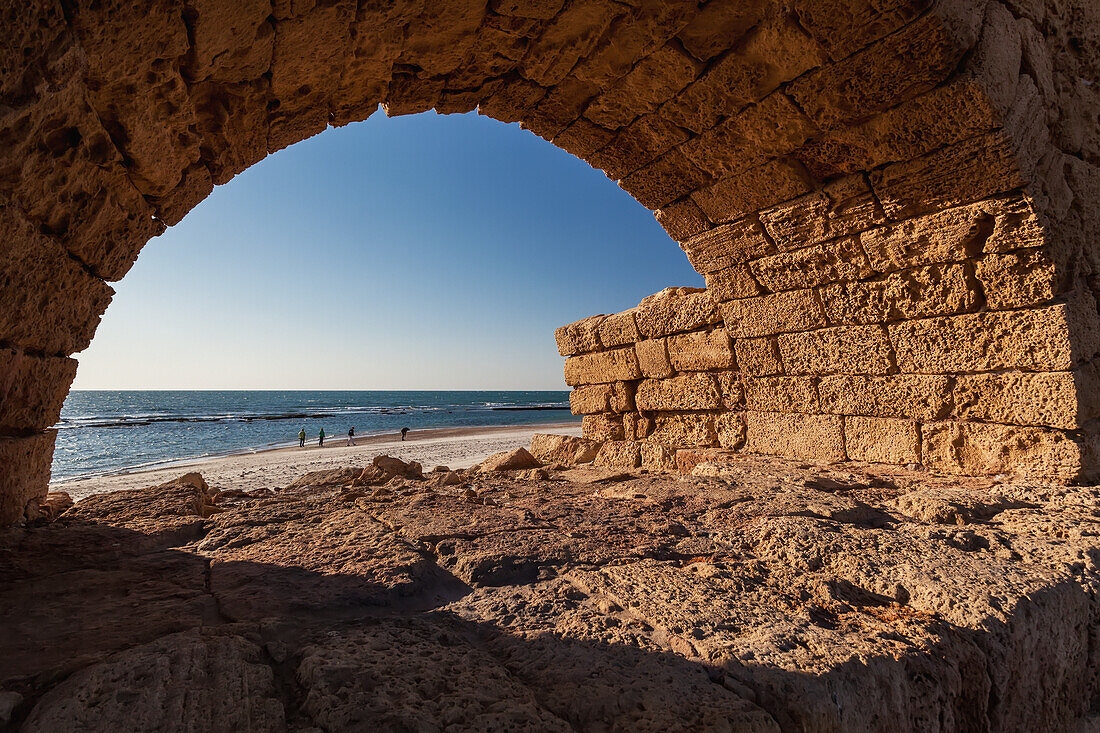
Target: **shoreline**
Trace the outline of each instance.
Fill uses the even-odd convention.
[[[582,424],[578,421],[496,426],[429,428],[409,432],[407,440],[401,442],[399,433],[378,433],[356,437],[356,446],[346,446],[346,435],[326,437],[326,446],[317,446],[315,437],[302,448],[295,443],[262,447],[209,456],[182,459],[95,475],[51,480],[50,490],[67,492],[76,500],[95,494],[156,485],[192,471],[200,472],[212,486],[248,490],[284,486],[308,471],[368,464],[375,455],[386,453],[405,460],[417,460],[427,470],[438,464],[456,468],[469,468],[497,451],[529,446],[531,435],[539,432],[580,436]]]

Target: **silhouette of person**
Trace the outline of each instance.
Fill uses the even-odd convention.
[[[323,428],[321,428],[319,434],[319,438],[318,445],[319,447],[323,447],[323,446],[325,435]]]
[[[401,430],[401,439],[403,442],[406,438],[407,433],[409,432],[409,428],[404,426]]]
[[[300,447],[305,447],[306,436],[306,432],[303,427],[298,434]]]
[[[355,446],[354,436],[355,434],[355,428],[351,427],[348,431],[348,435],[347,446]]]

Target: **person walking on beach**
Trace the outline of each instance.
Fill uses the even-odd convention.
[[[300,447],[305,447],[306,436],[306,432],[303,427],[298,434]]]
[[[351,427],[348,431],[348,435],[347,446],[355,446],[354,437],[355,432],[355,428]]]
[[[409,432],[409,428],[407,427],[403,427],[400,432],[401,432],[401,439],[403,442],[406,438],[407,433]]]
[[[319,447],[323,447],[323,446],[325,435],[323,428],[321,428],[319,434],[319,438],[318,445]]]

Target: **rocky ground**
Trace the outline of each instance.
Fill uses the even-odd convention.
[[[940,478],[921,471],[850,464],[828,467],[746,456],[698,464],[687,477],[594,467],[426,473],[395,465],[316,474],[278,491],[217,491],[193,474],[163,486],[89,497],[62,515],[0,534],[0,716],[10,730],[336,731],[341,730],[783,731],[1094,730],[1100,723],[1100,606],[1100,494],[1096,488]]]

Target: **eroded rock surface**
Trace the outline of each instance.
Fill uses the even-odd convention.
[[[13,730],[301,730],[310,729],[863,731],[868,730],[1088,730],[1100,684],[1095,638],[1099,627],[1100,493],[1097,488],[950,478],[899,468],[791,463],[780,459],[712,453],[685,476],[594,467],[511,472],[439,471],[415,480],[396,470],[383,486],[355,485],[364,468],[295,482],[295,487],[247,494],[210,488],[195,474],[159,487],[85,499],[59,518],[0,534],[0,624],[13,632],[0,638],[0,689],[12,704]]]

